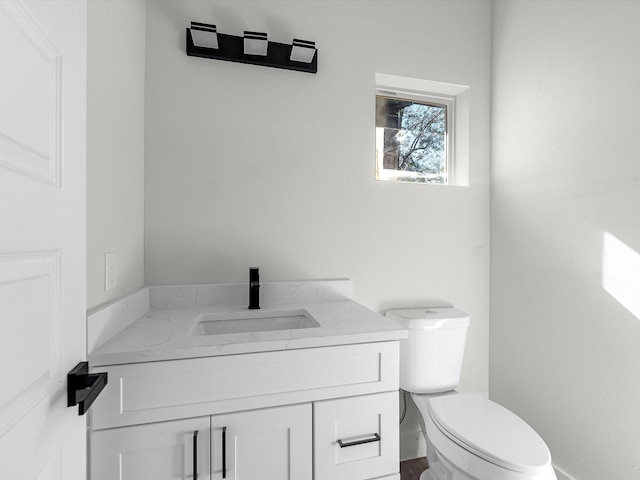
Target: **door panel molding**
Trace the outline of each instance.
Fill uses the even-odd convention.
[[[0,117],[0,165],[10,170],[56,186],[61,187],[62,130],[61,126],[62,84],[62,69],[61,54],[23,4],[19,2],[3,2],[0,7],[6,15],[0,17],[0,30],[2,34],[0,45],[0,56],[3,60],[0,71],[4,86],[0,91],[0,109],[20,113],[10,117]],[[41,108],[45,103],[49,108]]]
[[[0,383],[3,387],[0,397],[0,436],[34,407],[41,400],[53,392],[62,381],[61,358],[60,268],[61,252],[51,252],[11,253],[0,253],[0,296],[1,314],[11,334],[0,336],[0,363],[10,367],[0,370]],[[16,350],[17,345],[31,345],[30,351]]]
[[[61,460],[62,454],[59,448],[51,457],[48,462],[38,476],[36,480],[59,480],[62,478],[61,465]]]

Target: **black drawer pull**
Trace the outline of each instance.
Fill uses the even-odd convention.
[[[338,440],[337,442],[341,448],[344,448],[363,444],[381,441],[381,438],[379,434],[375,433],[374,432],[373,437],[365,439],[349,442],[343,442],[342,440]]]
[[[198,445],[197,441],[198,437],[198,430],[195,430],[193,434],[193,480],[197,480],[198,476],[197,467],[197,453]]]
[[[226,431],[227,427],[223,427],[222,432],[222,479],[226,479],[227,468],[226,467]]]

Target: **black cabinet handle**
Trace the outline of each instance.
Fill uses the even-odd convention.
[[[88,362],[79,362],[67,375],[67,403],[69,407],[78,405],[79,409],[79,415],[84,415],[99,394],[106,385],[108,380],[108,376],[107,372],[95,374],[89,374]]]
[[[226,477],[226,427],[223,427],[222,432],[222,478],[225,479]]]
[[[354,441],[350,442],[343,442],[342,440],[338,440],[337,442],[341,448],[351,447],[354,446],[369,443],[381,441],[381,438],[379,434],[375,433],[374,432],[373,437],[361,440]]]
[[[193,480],[197,480],[198,475],[197,468],[197,454],[198,446],[197,442],[198,434],[198,430],[195,430],[193,434]]]

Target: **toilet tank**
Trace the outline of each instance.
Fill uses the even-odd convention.
[[[448,307],[430,308],[395,309],[386,311],[387,317],[397,322],[409,330],[408,338],[400,340],[400,388],[413,393],[432,393],[443,392],[455,389],[459,383],[469,320],[469,314],[455,308]]]

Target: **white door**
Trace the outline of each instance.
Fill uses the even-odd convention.
[[[311,403],[297,405],[256,410],[220,415],[211,416],[211,449],[212,465],[211,478],[215,480],[312,480],[312,410]]]
[[[77,480],[86,479],[86,417],[78,415],[77,407],[67,408],[66,373],[86,357],[85,322],[85,246],[86,38],[86,1],[26,1],[0,0],[0,479]]]
[[[102,430],[91,433],[91,480],[210,480],[210,416],[189,419]]]

